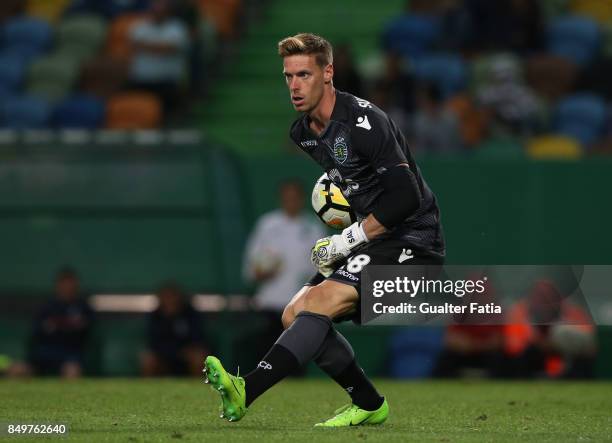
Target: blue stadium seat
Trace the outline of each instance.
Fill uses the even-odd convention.
[[[440,36],[441,28],[439,20],[435,17],[417,14],[406,14],[394,19],[386,25],[383,31],[382,40],[383,49],[387,52],[396,54],[406,58],[418,57],[426,53]]]
[[[440,328],[428,327],[412,327],[398,331],[390,338],[390,376],[397,378],[423,378],[431,376],[433,371],[443,344],[444,330]]]
[[[15,94],[21,87],[23,82],[25,71],[25,61],[20,57],[10,53],[6,54],[0,54],[0,96],[5,96]]]
[[[135,12],[141,12],[147,10],[150,5],[150,0],[106,0],[102,1],[98,0],[74,0],[68,8],[65,14],[71,14],[94,13],[103,15],[110,19],[124,13]]]
[[[54,111],[53,118],[53,125],[62,128],[87,129],[95,129],[101,127],[104,121],[105,115],[105,107],[103,101],[95,97],[84,95],[79,95],[68,98],[57,105]]]
[[[460,91],[464,90],[466,86],[466,64],[460,56],[449,54],[440,54],[438,53],[424,56],[414,60],[411,64],[415,77],[419,80],[425,80],[437,85],[445,99]]]
[[[51,111],[50,105],[45,101],[41,99],[28,96],[19,96],[4,99],[1,104],[0,113],[3,126],[16,130],[25,129],[43,129],[49,126]]]
[[[589,18],[577,16],[565,16],[555,20],[548,26],[547,33],[547,44],[549,52],[566,58],[580,65],[584,65],[593,59],[596,55],[601,45],[601,36],[597,23]]]
[[[30,59],[43,53],[50,47],[53,38],[53,34],[51,26],[43,20],[27,17],[19,17],[7,21],[3,27],[4,52],[13,54],[21,57],[25,59]]]
[[[606,109],[605,102],[601,97],[591,94],[575,94],[564,99],[557,105],[554,115],[554,126],[556,131],[560,133],[574,138],[580,141],[584,147],[587,147],[600,138],[603,134],[605,128],[606,118]]]

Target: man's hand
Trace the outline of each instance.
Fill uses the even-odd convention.
[[[325,277],[329,276],[333,264],[347,257],[353,249],[362,244],[367,242],[368,240],[360,223],[357,222],[343,230],[341,234],[326,237],[318,240],[312,249],[311,257],[311,261]]]

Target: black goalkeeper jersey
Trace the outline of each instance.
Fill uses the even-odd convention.
[[[419,209],[401,224],[377,239],[391,238],[404,240],[406,244],[437,255],[445,255],[445,247],[436,197],[424,181],[401,132],[392,120],[379,108],[367,101],[346,93],[336,90],[336,101],[329,124],[318,137],[309,127],[310,119],[306,113],[293,123],[289,135],[297,145],[320,165],[340,188],[360,221],[373,211],[383,190],[378,177],[388,169],[402,163],[408,164],[417,181],[422,197]]]

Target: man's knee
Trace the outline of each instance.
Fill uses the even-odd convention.
[[[303,310],[319,314],[326,315],[333,319],[340,314],[344,314],[354,309],[357,298],[356,291],[351,287],[346,285],[335,283],[323,283],[311,288],[304,296],[301,310],[294,309],[294,314],[296,315]]]
[[[295,319],[295,316],[293,312],[293,306],[290,304],[285,307],[285,308],[282,314],[281,320],[283,325],[283,328],[286,329],[292,324]]]

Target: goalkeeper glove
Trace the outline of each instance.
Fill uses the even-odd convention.
[[[330,269],[333,264],[347,257],[354,248],[368,241],[362,226],[359,222],[355,223],[343,230],[341,234],[331,236],[320,239],[316,242],[311,252],[311,261],[315,267],[317,267],[322,274],[327,277],[331,274]]]

